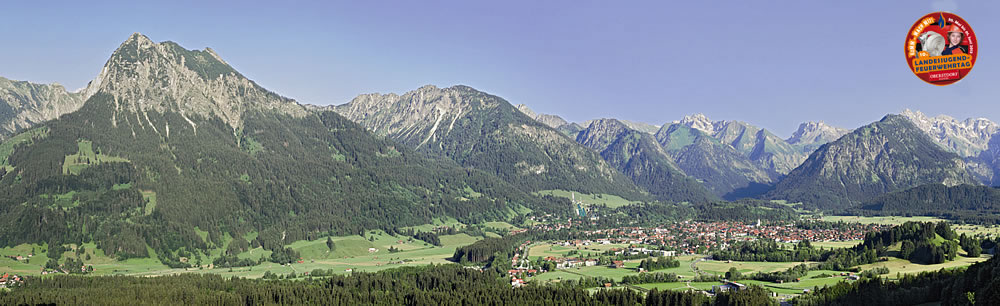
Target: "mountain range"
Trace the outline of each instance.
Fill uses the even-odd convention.
[[[950,186],[961,184],[978,184],[965,169],[964,161],[956,154],[941,147],[906,117],[899,115],[888,115],[879,121],[856,129],[835,141],[825,144],[810,155],[808,159],[777,184],[774,190],[767,195],[770,199],[780,199],[805,203],[807,207],[830,208],[852,207],[874,196],[927,184],[942,184]]]
[[[219,248],[226,238],[256,233],[253,243],[277,252],[289,241],[331,234],[354,234],[369,229],[395,230],[447,217],[470,223],[506,219],[531,212],[554,213],[572,210],[568,199],[539,195],[554,190],[616,195],[629,200],[698,203],[753,197],[802,203],[804,207],[832,210],[855,208],[884,194],[933,185],[995,185],[1000,177],[1000,126],[984,118],[961,121],[945,116],[930,117],[908,110],[850,131],[820,122],[804,122],[786,139],[743,121],[714,121],[699,113],[656,125],[606,117],[574,124],[556,115],[536,113],[523,104],[515,105],[498,96],[460,85],[443,88],[429,85],[401,94],[362,94],[345,104],[325,106],[306,105],[268,90],[239,73],[212,49],[190,50],[170,41],[157,43],[136,32],[114,51],[96,78],[80,91],[70,92],[58,84],[43,85],[0,78],[0,233],[0,246],[31,242],[95,241],[106,253],[120,258],[158,256],[163,262],[182,266],[175,251]],[[203,239],[194,229],[210,233]]]
[[[462,167],[451,160],[423,153],[395,141],[378,136],[333,111],[310,108],[269,91],[235,71],[211,50],[187,50],[172,42],[156,43],[137,32],[119,46],[96,78],[82,92],[69,94],[84,101],[79,109],[29,127],[18,126],[17,134],[0,144],[0,233],[0,245],[41,242],[58,243],[93,241],[110,256],[121,258],[155,256],[171,266],[185,266],[175,251],[181,248],[190,251],[224,247],[225,237],[243,237],[248,233],[257,233],[253,243],[277,252],[290,242],[326,234],[356,234],[367,229],[382,229],[392,233],[399,227],[426,224],[445,216],[472,223],[488,220],[502,220],[521,211],[558,206],[569,207],[570,202],[533,196],[483,171]],[[633,184],[610,168],[602,174],[619,178],[621,188],[637,193]],[[26,105],[52,105],[60,100]],[[210,233],[202,239],[194,229]],[[581,150],[580,154],[596,156],[593,152]]]
[[[391,94],[369,94],[358,96],[348,103],[331,108],[336,112],[364,126],[374,133],[388,137],[402,144],[423,152],[450,158],[462,166],[481,170],[531,191],[556,189],[573,190],[589,193],[607,193],[639,198],[643,197],[642,191],[620,172],[603,160],[597,153],[582,146],[563,133],[530,117],[500,97],[481,92],[466,86],[443,88],[425,86],[401,95]]]
[[[62,86],[58,84],[36,84],[24,81],[15,81],[0,77],[0,101],[5,102],[0,104],[0,142],[19,132],[27,129],[37,124],[57,118],[62,115],[75,111],[81,107],[84,100],[82,92],[69,92]]]

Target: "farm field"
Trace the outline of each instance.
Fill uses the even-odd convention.
[[[731,267],[735,267],[740,272],[744,274],[760,272],[770,272],[783,271],[795,266],[804,263],[802,262],[748,262],[734,261],[730,262],[724,261],[707,260],[696,263],[696,267],[705,272],[713,273],[718,275],[725,274]],[[813,262],[806,262],[807,264]]]
[[[976,235],[982,235],[996,237],[1000,236],[1000,226],[996,225],[982,226],[984,225],[974,225],[964,224],[962,225],[952,225],[952,229],[959,234],[963,234],[975,236]]]
[[[636,270],[639,260],[627,261],[624,268],[613,268],[605,266],[596,266],[561,269],[540,274],[530,278],[531,280],[544,281],[576,280],[585,277],[604,277],[616,280],[621,280],[623,276],[637,274]]]
[[[908,217],[898,216],[879,216],[873,217],[851,216],[825,216],[821,218],[824,221],[836,222],[840,221],[867,224],[883,224],[898,225],[909,221],[924,222],[938,222],[947,220],[935,217],[921,216]],[[975,235],[980,234],[990,236],[1000,236],[1000,225],[984,225],[962,224],[952,224],[952,229],[959,234]],[[815,241],[813,244],[817,244]]]
[[[577,192],[575,192],[575,199],[580,202],[582,202],[586,205],[605,205],[610,208],[614,208],[632,204],[641,203],[638,201],[631,201],[615,195],[605,194],[588,194]],[[563,190],[543,190],[536,192],[536,194],[543,195],[550,195],[558,197],[563,197],[568,199],[572,198],[572,193],[574,192]]]
[[[756,284],[780,294],[801,294],[806,289],[812,290],[815,287],[831,286],[842,281],[851,281],[840,275],[841,271],[820,270],[815,271],[809,271],[806,276],[797,282],[777,283],[753,280],[744,280],[739,282],[745,284]],[[833,276],[825,277],[812,278],[825,273]]]
[[[649,289],[668,290],[675,290],[682,291],[690,289],[689,286],[699,290],[711,290],[713,286],[723,284],[720,282],[689,282],[691,283],[683,282],[673,282],[669,283],[658,283],[640,284],[634,285],[641,288]]]
[[[78,174],[84,169],[91,165],[112,162],[128,162],[128,160],[120,157],[106,155],[99,152],[95,153],[93,149],[93,145],[91,141],[87,140],[78,140],[78,153],[65,156],[63,167],[63,174]]]
[[[470,244],[482,238],[463,234],[439,236],[442,246],[433,246],[422,241],[401,236],[388,235],[380,231],[368,231],[365,239],[358,235],[333,237],[336,247],[331,253],[326,245],[326,237],[310,241],[296,241],[288,246],[300,252],[304,262],[284,266],[267,261],[254,267],[218,268],[210,269],[211,259],[203,258],[203,268],[173,269],[162,264],[156,257],[156,252],[149,248],[150,258],[136,258],[120,261],[106,255],[93,244],[84,244],[85,252],[80,255],[87,264],[94,267],[94,275],[164,275],[180,273],[214,273],[226,276],[260,277],[267,271],[283,275],[293,272],[300,274],[317,269],[332,269],[336,272],[346,274],[348,269],[355,271],[376,271],[406,265],[417,265],[450,263],[447,259],[451,257],[457,247]],[[48,248],[44,245],[23,244],[15,247],[0,248],[0,274],[5,272],[23,275],[38,275],[49,258],[44,251]],[[257,259],[270,256],[270,252],[257,247],[237,255],[241,258]],[[70,257],[76,257],[76,245],[67,245],[68,250],[63,254],[61,262]],[[29,260],[20,262],[5,256],[29,255],[33,248],[36,252]],[[211,258],[217,257],[224,251],[220,248],[209,251]],[[392,254],[387,250],[390,246],[402,250]],[[251,240],[256,237],[256,232],[243,237]],[[227,243],[233,239],[227,233],[223,239]],[[374,248],[375,252],[369,252],[369,248]],[[90,259],[84,259],[89,255]]]
[[[577,280],[583,277],[604,277],[613,279],[619,282],[624,276],[631,275],[639,275],[637,269],[641,259],[625,261],[625,268],[613,268],[605,266],[597,266],[561,269],[539,274],[530,278],[532,280],[543,281]],[[693,261],[704,256],[696,255],[675,257],[681,264],[675,268],[661,269],[653,271],[659,273],[672,273],[681,276],[685,279],[690,279],[694,277],[695,273],[690,266]]]
[[[564,246],[557,243],[542,243],[529,246],[528,257],[533,260],[540,257],[546,257],[550,256],[559,257],[567,257],[567,254],[572,251],[576,251],[581,255],[573,255],[569,257],[596,255],[600,254],[608,250],[616,248],[624,248],[629,246],[626,244],[609,244],[605,245],[599,244],[593,244],[585,246]]]
[[[954,260],[938,264],[927,265],[912,263],[907,260],[891,257],[887,261],[858,266],[862,271],[883,266],[889,268],[890,272],[884,276],[892,279],[896,279],[896,273],[909,274],[913,274],[926,271],[936,271],[943,268],[947,269],[966,266],[989,259],[989,255],[985,255],[975,258],[966,257],[959,255]]]
[[[853,247],[864,241],[862,240],[850,240],[848,241],[810,241],[811,245],[815,248],[822,248],[826,249],[837,248],[848,248]],[[780,242],[779,245],[784,249],[794,249],[795,243],[788,243]]]
[[[945,220],[936,217],[918,216],[909,217],[897,216],[877,216],[873,217],[855,216],[825,216],[821,218],[824,221],[836,222],[840,221],[848,223],[877,224],[898,225],[909,221],[924,222],[936,222],[943,221]]]

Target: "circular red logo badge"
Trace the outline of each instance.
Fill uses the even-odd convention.
[[[914,74],[922,80],[931,84],[942,86],[952,84],[964,78],[970,72],[974,65],[979,51],[977,39],[970,25],[962,18],[954,14],[946,12],[935,12],[924,16],[917,20],[911,27],[907,35],[905,43],[905,51],[907,63]]]

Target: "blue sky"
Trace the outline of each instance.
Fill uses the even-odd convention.
[[[1000,3],[993,1],[409,1],[252,2],[165,1],[161,3],[81,1],[59,3],[20,1],[0,6],[0,27],[5,29],[0,49],[0,77],[43,83],[58,82],[72,90],[82,87],[97,74],[113,50],[133,32],[141,32],[155,41],[172,40],[191,50],[211,47],[239,71],[271,90],[309,104],[343,104],[362,92],[401,93],[426,84],[445,86],[464,84],[573,121],[610,117],[662,124],[699,111],[714,119],[741,120],[762,126],[786,138],[802,121],[820,121],[851,129],[907,108],[960,118],[983,117],[1000,121],[1000,70],[995,53],[1000,47]],[[971,75],[957,84],[941,88],[924,83],[910,73],[903,56],[903,42],[909,26],[925,13],[946,9],[965,17],[979,36],[981,53]]]

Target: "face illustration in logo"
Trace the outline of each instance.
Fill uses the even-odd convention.
[[[962,43],[964,39],[964,32],[957,26],[953,25],[949,27],[947,32],[948,36],[949,47],[953,47]]]
[[[949,45],[952,46],[958,45],[961,43],[963,36],[961,33],[957,32],[950,32],[949,35]]]

